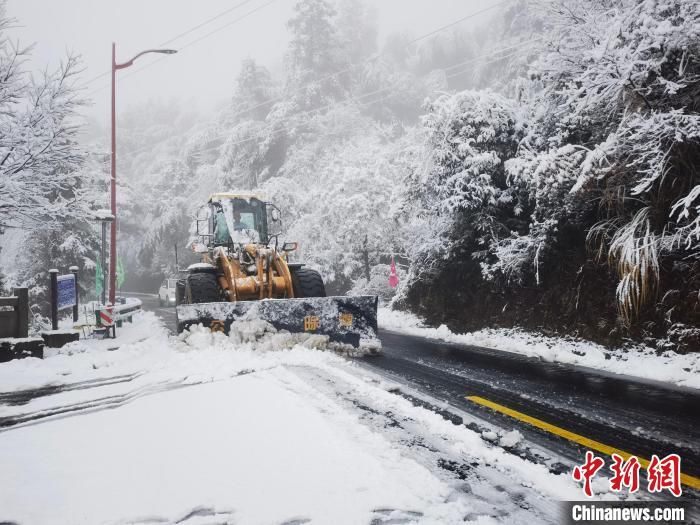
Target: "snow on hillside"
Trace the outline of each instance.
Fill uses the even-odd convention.
[[[553,475],[542,465],[532,464],[490,443],[464,425],[456,425],[394,393],[391,385],[345,358],[324,350],[323,340],[314,335],[305,342],[255,326],[229,337],[198,328],[177,337],[169,336],[159,321],[147,312],[122,330],[116,341],[79,341],[44,359],[25,359],[0,365],[0,463],[0,519],[23,523],[282,523],[462,523],[496,523],[496,517],[509,523],[558,522],[557,500],[580,498],[580,492],[568,474]]]
[[[407,334],[441,340],[452,343],[485,347],[540,358],[546,361],[557,362],[588,367],[613,373],[670,383],[675,385],[693,388],[700,388],[700,353],[681,354],[671,351],[665,351],[660,354],[651,348],[638,345],[628,349],[619,349],[611,350],[592,342],[570,338],[565,339],[547,336],[518,329],[485,329],[473,332],[458,334],[452,332],[444,325],[434,328],[425,326],[423,320],[411,313],[382,308],[378,311],[378,323],[381,328],[400,331]]]

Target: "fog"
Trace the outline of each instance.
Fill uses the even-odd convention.
[[[0,288],[31,287],[38,318],[48,312],[47,269],[74,266],[93,275],[102,246],[94,212],[110,207],[111,181],[115,180],[116,251],[127,274],[125,290],[155,293],[163,279],[196,261],[212,235],[199,235],[192,222],[196,212],[217,192],[254,193],[283,212],[279,235],[260,234],[268,244],[296,243],[293,259],[318,272],[329,295],[375,295],[438,323],[450,323],[469,330],[497,326],[560,330],[616,345],[628,339],[685,352],[698,349],[700,269],[700,121],[696,96],[700,89],[700,11],[691,1],[589,0],[242,0],[117,2],[0,0],[0,69],[3,73],[0,109]],[[141,57],[133,67],[119,71],[117,157],[109,156],[110,52],[114,41],[120,64],[147,48],[174,48],[177,54]],[[85,280],[86,294],[95,297],[98,278]],[[83,56],[82,65],[60,63],[71,53]],[[395,264],[401,285],[391,288],[388,278]],[[84,107],[68,77],[93,104]],[[25,54],[7,43],[37,44]]]
[[[286,24],[295,3],[291,0],[209,0],[205,2],[163,0],[104,2],[88,0],[9,0],[7,4],[8,15],[18,20],[12,35],[24,45],[35,43],[31,68],[37,70],[54,67],[70,52],[82,55],[85,70],[82,76],[86,94],[93,104],[84,111],[101,126],[109,124],[110,70],[111,42],[117,42],[117,62],[123,62],[142,50],[162,46],[178,49],[178,54],[166,57],[156,55],[144,56],[130,68],[118,72],[118,112],[152,99],[166,100],[208,113],[229,97],[242,59],[253,58],[276,74],[282,72],[288,35]],[[382,0],[373,3],[377,18],[380,43],[389,34],[398,32],[421,35],[488,7],[501,3],[495,0]],[[461,26],[485,24],[492,12],[464,21]]]

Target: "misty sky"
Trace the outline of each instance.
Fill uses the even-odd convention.
[[[111,41],[117,42],[117,62],[124,61],[143,49],[156,47],[216,15],[241,3],[244,0],[98,0],[7,0],[8,15],[17,19],[18,27],[11,34],[25,44],[36,43],[31,66],[34,70],[55,66],[69,50],[82,55],[85,68],[82,83],[110,70]],[[176,54],[159,61],[159,55],[144,56],[130,68],[118,72],[118,110],[156,97],[208,111],[231,95],[235,77],[242,59],[252,57],[273,70],[281,70],[288,36],[286,23],[292,12],[293,0],[251,0],[244,5],[222,16],[217,20],[166,45],[178,50],[193,43]],[[409,32],[417,36],[496,3],[500,0],[375,0],[381,38],[391,32]],[[85,87],[94,104],[87,112],[103,126],[109,122],[110,76],[106,74]],[[464,23],[485,23],[492,11]],[[192,42],[224,26],[228,26],[196,43]],[[234,20],[254,11],[238,23]]]

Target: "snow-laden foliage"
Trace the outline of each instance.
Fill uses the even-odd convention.
[[[292,35],[286,59],[287,73],[285,90],[289,101],[294,110],[305,110],[317,108],[344,96],[348,91],[345,85],[347,77],[333,75],[347,65],[341,50],[341,40],[334,19],[337,13],[333,3],[328,0],[299,0],[294,7],[294,14],[287,24]]]
[[[428,131],[428,139],[432,147],[431,182],[434,186],[440,199],[442,212],[451,213],[489,208],[498,204],[499,200],[510,201],[510,187],[505,187],[503,161],[514,153],[518,140],[518,127],[514,109],[508,100],[497,94],[465,91],[453,96],[444,96],[429,105],[423,124]],[[487,224],[483,222],[478,226],[483,228]]]
[[[393,299],[398,289],[390,287],[389,278],[391,270],[390,264],[385,264],[381,263],[372,267],[369,280],[363,279],[358,279],[349,292],[349,295],[377,295],[381,302],[387,304]],[[396,266],[397,275],[400,285],[407,278],[407,274],[402,266],[397,263]]]
[[[483,304],[490,321],[508,314],[519,323],[518,308],[543,301],[539,316],[551,318],[563,309],[578,327],[588,311],[596,311],[595,329],[619,336],[647,314],[669,329],[679,312],[693,311],[698,291],[694,280],[682,285],[678,273],[700,265],[700,146],[698,114],[700,22],[697,3],[674,0],[520,0],[507,3],[492,20],[470,30],[456,25],[426,36],[388,34],[378,48],[371,10],[361,0],[297,0],[289,25],[291,35],[283,76],[277,77],[252,59],[244,61],[232,89],[231,104],[214,120],[167,126],[157,116],[131,157],[124,196],[150,195],[148,204],[129,203],[131,218],[123,226],[134,241],[132,259],[155,279],[174,269],[171,246],[191,235],[191,216],[209,193],[226,190],[258,191],[283,209],[284,239],[301,243],[295,257],[320,269],[332,293],[371,288],[393,255],[408,265],[398,293],[408,304],[441,312],[452,299],[463,306],[468,321],[482,313],[468,310]],[[587,290],[592,280],[602,293]]]
[[[313,132],[305,136],[307,144],[291,153],[281,171],[281,176],[270,179],[262,188],[264,193],[284,208],[287,222],[286,238],[301,240],[301,248],[297,256],[320,269],[328,281],[349,284],[360,278],[370,279],[371,267],[390,254],[397,240],[392,231],[391,218],[391,203],[398,191],[394,182],[398,177],[400,161],[394,157],[400,153],[400,148],[396,147],[392,156],[387,143],[392,131],[372,123],[353,108],[336,110],[314,120],[310,125]]]
[[[26,64],[31,52],[31,47],[21,47],[6,34],[13,21],[5,15],[5,1],[0,4],[0,225],[7,224],[29,226],[49,220],[74,215],[80,198],[73,192],[72,173],[82,162],[84,153],[77,145],[78,125],[75,112],[82,103],[74,88],[76,76],[79,72],[78,57],[70,56],[55,70],[46,70],[40,75],[34,75],[27,71]]]
[[[231,107],[233,120],[244,118],[258,120],[264,120],[272,105],[270,101],[276,96],[276,88],[269,71],[263,66],[256,63],[254,59],[245,59],[242,64],[237,79]]]
[[[48,321],[43,320],[50,315],[49,290],[49,269],[56,268],[62,273],[67,273],[69,267],[77,266],[79,270],[79,289],[82,300],[93,300],[96,296],[94,275],[100,252],[100,225],[87,211],[76,216],[65,216],[58,220],[37,225],[32,229],[25,232],[22,249],[18,251],[16,263],[19,269],[13,279],[15,284],[29,287],[35,329],[40,325],[48,326]],[[73,193],[81,195],[84,203],[94,209],[99,207],[106,208],[108,178],[103,161],[105,157],[98,155],[90,155],[85,160],[82,166],[72,174],[71,184]]]
[[[469,257],[480,261],[482,279],[505,287],[541,285],[543,276],[560,265],[563,246],[571,246],[579,231],[587,234],[588,255],[599,266],[608,266],[618,277],[616,296],[621,320],[629,327],[658,296],[665,259],[697,260],[700,247],[700,154],[700,107],[697,102],[700,85],[700,12],[697,2],[631,0],[616,1],[546,0],[519,4],[510,9],[544,30],[536,54],[525,48],[519,56],[532,58],[526,76],[510,79],[504,91],[516,96],[512,100],[484,91],[467,91],[442,97],[427,107],[428,113],[422,122],[428,138],[424,164],[418,167],[404,198],[418,202],[408,223],[425,234],[420,250],[412,252],[412,274],[419,283],[428,264],[435,276],[457,259]]]
[[[82,298],[94,298],[94,280],[92,276],[99,247],[95,209],[106,207],[107,185],[105,158],[93,144],[87,147],[78,145],[82,122],[76,114],[83,102],[76,88],[80,67],[78,58],[70,55],[55,70],[47,69],[38,76],[27,69],[32,47],[22,47],[7,34],[13,22],[5,15],[5,2],[0,0],[0,236],[0,248],[4,248],[2,273],[6,273],[4,287],[29,286],[34,321],[39,321],[49,313],[48,295],[49,269],[57,268],[65,274],[70,266],[77,266],[83,275],[80,284]],[[4,230],[14,232],[10,238],[15,246],[6,246]]]
[[[542,96],[556,104],[550,150],[540,153],[545,156],[554,148],[571,147],[570,165],[561,171],[565,179],[577,181],[570,189],[576,199],[598,198],[608,214],[592,232],[609,250],[609,261],[617,269],[620,280],[617,292],[621,313],[628,324],[652,298],[659,276],[661,257],[684,248],[696,253],[700,243],[694,242],[700,232],[696,230],[693,189],[700,182],[697,162],[700,145],[700,118],[696,99],[700,83],[700,9],[695,2],[626,0],[622,2],[556,2],[543,4],[547,10],[548,42],[537,64],[545,88]]]
[[[411,178],[404,194],[408,228],[416,233],[413,241],[407,246],[416,276],[439,269],[442,260],[453,257],[471,256],[463,250],[468,246],[474,256],[489,259],[488,250],[491,245],[521,229],[521,214],[526,204],[517,184],[509,183],[504,164],[515,153],[524,130],[517,109],[512,101],[496,93],[477,91],[465,91],[453,96],[445,94],[427,106],[428,113],[423,120],[426,136],[424,159]]]

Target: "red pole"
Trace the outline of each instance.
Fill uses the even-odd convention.
[[[111,224],[110,251],[109,276],[109,302],[114,305],[116,301],[115,295],[116,289],[117,231],[116,187],[116,117],[115,94],[115,84],[116,64],[115,43],[112,43],[112,59],[111,82],[111,212],[113,216],[113,220]]]
[[[117,217],[116,192],[116,104],[115,100],[116,78],[116,70],[131,66],[136,58],[148,53],[174,54],[177,50],[167,49],[151,49],[143,51],[135,56],[127,62],[120,64],[116,64],[116,56],[115,43],[112,43],[111,96],[111,211],[113,218],[111,225],[109,272],[109,302],[114,305],[116,300],[116,277],[117,255],[117,228],[118,224]]]

